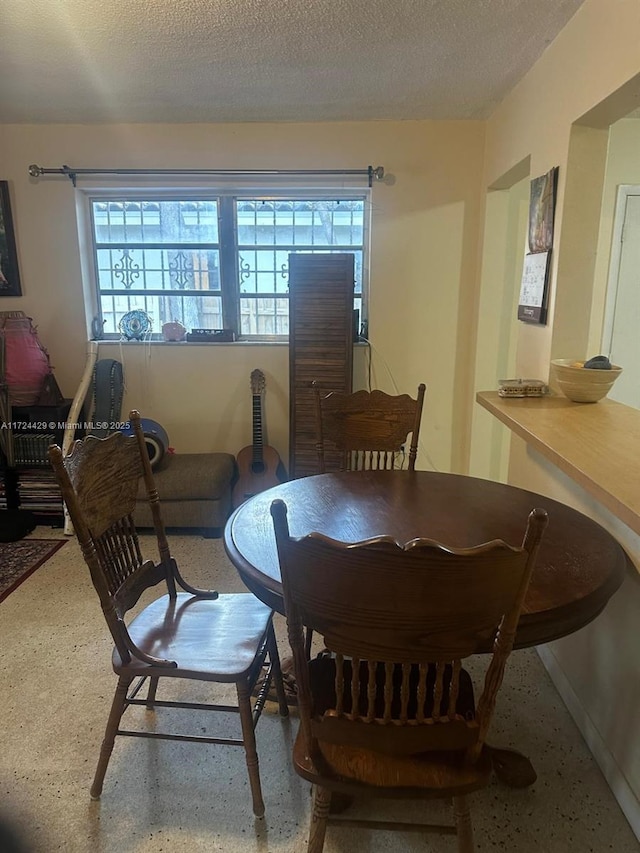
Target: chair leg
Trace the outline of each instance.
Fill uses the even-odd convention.
[[[159,679],[156,677],[150,677],[149,689],[147,696],[147,702],[146,706],[147,710],[153,710],[155,701],[156,695]]]
[[[255,734],[250,696],[250,691],[246,683],[236,683],[239,712],[242,730],[245,754],[253,803],[253,812],[256,817],[263,817],[265,810],[261,789],[258,758],[256,746]]]
[[[457,829],[458,847],[459,853],[474,853],[475,848],[474,846],[472,825],[468,800],[466,796],[458,796],[453,798],[453,806]]]
[[[271,668],[271,673],[277,696],[280,716],[287,717],[289,713],[284,687],[278,649],[273,625],[271,624],[269,628],[267,644]]]
[[[314,786],[313,791],[313,802],[308,844],[307,853],[322,853],[324,845],[328,815],[331,802],[331,791],[325,788],[318,786]]]
[[[311,656],[311,652],[313,636],[313,629],[309,628],[306,628],[305,641],[305,650],[306,658],[309,660]]]
[[[127,692],[132,680],[130,677],[120,676],[113,699],[111,708],[101,748],[98,764],[90,791],[91,798],[95,800],[99,799],[102,792],[103,783],[107,768],[112,752],[119,723],[126,706],[126,700]]]

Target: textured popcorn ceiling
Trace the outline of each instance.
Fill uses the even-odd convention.
[[[533,64],[580,6],[584,0],[0,0],[0,123],[105,122],[311,121],[385,119],[484,119]]]

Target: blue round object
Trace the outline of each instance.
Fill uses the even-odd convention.
[[[148,453],[152,469],[156,467],[162,460],[169,446],[169,439],[166,431],[160,424],[150,419],[141,418],[141,424]],[[133,425],[121,429],[122,432],[128,435],[133,435]]]
[[[136,340],[141,341],[150,336],[152,329],[152,321],[150,316],[145,311],[138,309],[134,309],[123,315],[119,322],[118,327],[123,337],[127,340]]]

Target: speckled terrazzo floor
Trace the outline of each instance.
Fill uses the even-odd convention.
[[[100,802],[91,802],[88,795],[115,681],[110,665],[111,644],[75,538],[71,540],[0,605],[0,812],[18,826],[30,853],[65,851],[72,853],[236,853],[301,853],[306,849],[310,788],[292,772],[289,756],[297,720],[282,721],[275,713],[265,713],[256,730],[267,818],[253,819],[242,749],[118,738]],[[635,853],[640,847],[534,650],[512,654],[491,738],[496,745],[517,747],[534,759],[539,781],[528,790],[512,790],[496,782],[471,800],[477,850],[534,853]],[[449,852],[457,849],[453,838],[329,828],[325,853]],[[219,541],[170,535],[173,552],[190,580],[226,591],[244,590]],[[393,804],[380,802],[351,809],[354,816],[374,813],[411,820],[449,818],[446,804]],[[40,527],[32,535],[39,538],[62,537],[62,533]],[[281,649],[286,650],[283,620],[278,616],[277,627]]]

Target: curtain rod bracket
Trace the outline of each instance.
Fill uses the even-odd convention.
[[[380,166],[374,167],[369,166],[369,186],[371,187],[374,179],[378,181],[383,180],[385,173],[384,167]]]
[[[36,164],[31,164],[28,168],[28,174],[32,177],[37,178],[45,174],[56,173],[66,175],[71,181],[75,188],[77,184],[77,172],[66,165],[64,165],[59,169],[46,169],[41,167]]]

